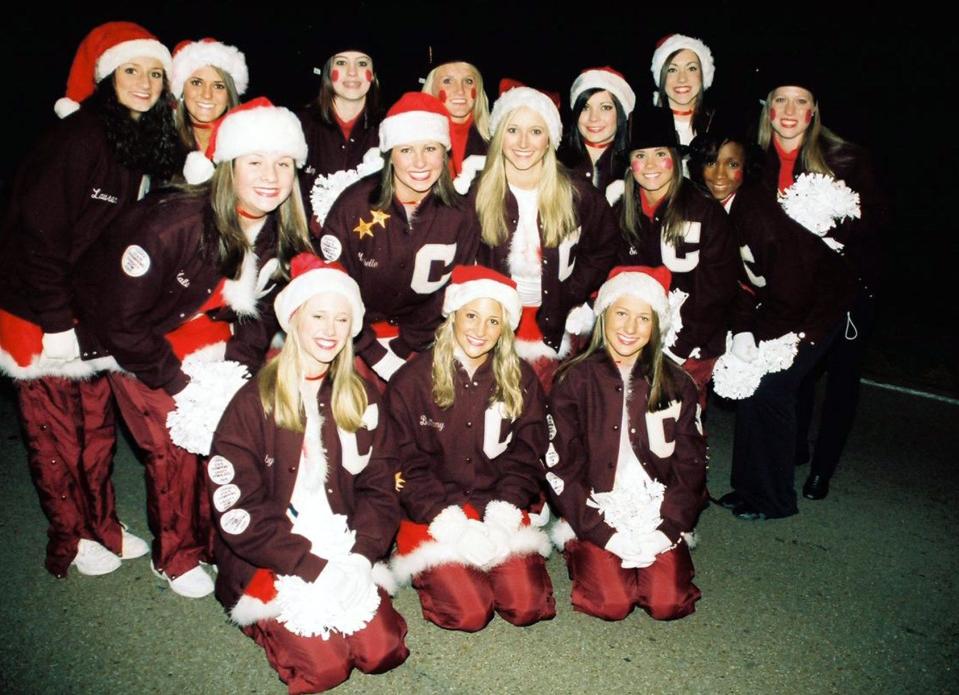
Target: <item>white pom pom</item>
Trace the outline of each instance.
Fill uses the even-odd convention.
[[[732,354],[732,335],[727,333],[727,351],[716,362],[713,372],[713,387],[716,393],[725,398],[736,400],[744,399],[752,395],[758,387],[763,375],[782,371],[791,366],[798,351],[798,346],[802,335],[791,332],[777,338],[759,342],[758,347],[758,357],[754,360],[746,362]]]
[[[565,330],[572,335],[586,335],[592,330],[595,318],[593,310],[588,304],[585,303],[570,310],[565,323]]]
[[[471,155],[463,161],[460,173],[453,182],[455,190],[462,195],[466,195],[477,173],[485,167],[486,157],[483,155]]]
[[[55,112],[59,118],[63,119],[80,109],[80,104],[74,100],[67,97],[62,97],[55,102],[54,108]]]
[[[226,407],[235,394],[251,376],[246,367],[234,361],[204,362],[189,357],[183,362],[182,369],[191,379],[187,387],[173,397],[177,408],[168,414],[166,423],[173,443],[195,454],[209,455],[213,434]]]
[[[194,150],[188,154],[183,168],[183,174],[186,180],[189,184],[196,185],[201,184],[211,179],[215,170],[213,163],[202,152]]]
[[[665,492],[665,486],[644,476],[635,476],[627,480],[617,481],[616,487],[612,491],[599,493],[592,489],[586,505],[598,509],[606,522],[618,532],[630,538],[641,538],[656,530],[662,523],[660,511]]]
[[[842,243],[825,238],[828,231],[847,218],[859,219],[861,215],[859,194],[852,190],[841,180],[836,180],[824,174],[805,173],[799,176],[795,182],[779,197],[780,204],[790,217],[824,240],[830,247],[837,251],[842,250]]]
[[[678,335],[683,327],[681,313],[681,309],[684,303],[690,294],[675,287],[668,295],[669,313],[669,319],[664,338],[663,343],[666,347],[672,347],[675,343]]]
[[[296,634],[307,637],[319,636],[323,639],[328,639],[331,632],[338,632],[346,637],[363,629],[375,615],[380,603],[380,595],[372,579],[361,591],[357,601],[355,587],[350,586],[352,578],[346,575],[339,583],[336,578],[336,568],[328,565],[315,582],[308,582],[299,577],[291,575],[279,575],[275,582],[277,593],[276,601],[279,608],[278,621]]]
[[[361,163],[354,169],[336,171],[328,175],[320,175],[316,177],[310,194],[310,198],[314,216],[322,226],[332,206],[341,193],[348,187],[362,178],[381,170],[383,166],[383,160],[382,156],[377,148],[372,148],[366,152]]]

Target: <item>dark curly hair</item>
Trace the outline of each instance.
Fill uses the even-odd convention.
[[[154,106],[137,120],[131,118],[129,109],[118,102],[112,74],[100,81],[93,95],[85,101],[83,106],[97,110],[104,124],[106,136],[119,163],[126,168],[148,174],[158,183],[168,180],[182,167],[184,155],[180,146],[174,120],[174,99],[166,87]]]

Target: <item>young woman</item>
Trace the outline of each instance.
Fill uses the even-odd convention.
[[[437,331],[434,347],[402,368],[391,382],[387,395],[398,448],[400,497],[408,518],[402,522],[392,566],[399,580],[413,579],[426,619],[445,629],[480,631],[496,613],[514,625],[527,625],[555,616],[555,604],[544,558],[549,552],[549,538],[530,523],[528,509],[539,500],[542,471],[539,461],[546,448],[545,402],[541,387],[529,366],[520,360],[513,349],[513,334],[522,312],[513,281],[483,266],[457,266],[446,290],[443,312],[447,318]]]
[[[308,161],[301,173],[301,189],[309,208],[309,193],[317,176],[352,169],[359,165],[368,151],[378,148],[378,128],[381,117],[379,106],[380,85],[371,56],[367,52],[354,48],[338,51],[329,57],[320,71],[321,85],[318,97],[298,113],[308,145]]]
[[[421,93],[406,93],[390,110],[380,126],[379,143],[384,162],[382,172],[357,181],[337,198],[323,224],[323,234],[317,243],[325,259],[342,263],[359,284],[367,312],[364,325],[354,347],[358,355],[380,380],[381,388],[412,353],[424,351],[431,344],[435,330],[441,321],[442,293],[454,265],[473,263],[479,239],[473,213],[453,188],[448,166],[449,122],[444,106],[434,97]]]
[[[89,354],[89,327],[78,321],[76,286],[85,279],[77,260],[100,243],[103,230],[149,190],[150,179],[169,179],[177,164],[177,145],[166,82],[171,66],[169,51],[146,29],[128,22],[111,22],[93,29],[82,41],[70,72],[66,97],[58,101],[56,111],[64,118],[23,163],[11,191],[0,253],[0,369],[15,380],[32,476],[49,523],[46,568],[57,577],[65,577],[72,563],[82,575],[99,575],[118,569],[121,560],[146,554],[148,545],[123,529],[117,518],[110,475],[115,439],[114,413],[108,382],[100,372],[107,364]]]
[[[747,363],[757,360],[756,341],[772,339],[791,332],[801,336],[795,357],[788,369],[764,375],[755,392],[738,405],[733,458],[732,491],[720,500],[742,519],[787,517],[798,512],[793,480],[798,438],[804,445],[807,422],[797,427],[797,402],[802,419],[801,385],[821,359],[828,355],[830,378],[813,468],[803,492],[814,500],[824,496],[854,415],[864,343],[872,324],[874,293],[879,273],[878,235],[887,215],[863,154],[824,128],[812,80],[795,70],[775,77],[760,118],[760,145],[767,151],[762,181],[755,187],[741,189],[730,217],[737,229],[745,271],[754,297],[738,320],[732,353]],[[859,196],[860,218],[841,221],[821,237],[789,215],[776,198],[789,190],[803,172],[829,176],[815,195],[832,195],[838,178]]]
[[[209,37],[198,41],[185,40],[176,46],[173,55],[173,72],[170,89],[179,100],[176,113],[177,125],[181,141],[188,152],[196,150],[203,152],[207,149],[214,124],[230,109],[236,106],[247,89],[249,78],[245,57],[236,47],[224,44]]]
[[[586,301],[602,282],[614,262],[616,225],[604,196],[583,178],[570,175],[556,158],[562,128],[557,107],[545,94],[529,87],[515,87],[505,92],[494,105],[491,121],[494,134],[481,178],[469,191],[483,232],[477,261],[515,280],[524,310],[518,333],[517,349],[522,358],[529,360],[548,393],[558,359],[569,351],[569,343],[563,344],[565,327],[570,310]]]
[[[110,375],[113,391],[127,426],[146,455],[148,518],[154,536],[153,563],[177,594],[195,598],[212,592],[212,582],[198,563],[209,559],[210,526],[198,457],[172,442],[165,423],[176,402],[198,398],[184,362],[234,360],[255,374],[278,327],[269,300],[288,277],[291,256],[310,248],[304,213],[295,182],[295,170],[305,162],[306,145],[295,115],[260,98],[232,110],[217,126],[213,156],[216,169],[210,185],[195,192],[148,200],[114,223],[109,246],[86,261],[90,277],[97,279],[83,289],[88,311],[81,316],[96,330],[104,348],[127,373]]]
[[[649,108],[639,117],[634,127],[629,151],[630,169],[626,174],[623,197],[614,205],[614,214],[619,219],[622,235],[619,246],[620,264],[665,265],[672,273],[673,282],[672,305],[678,305],[678,320],[672,331],[663,335],[662,352],[692,375],[698,389],[701,407],[705,409],[709,382],[716,359],[724,352],[729,309],[737,294],[740,265],[735,236],[723,209],[684,179],[681,173],[679,147],[669,114],[660,109]]]
[[[690,178],[700,189],[720,202],[728,213],[731,209],[737,193],[743,185],[749,185],[758,177],[761,169],[756,145],[750,142],[741,126],[726,119],[716,118],[709,133],[696,136],[690,147]]]
[[[689,145],[695,135],[708,131],[713,114],[704,101],[705,92],[714,83],[715,65],[710,49],[699,39],[679,34],[671,34],[658,41],[651,62],[651,72],[658,91],[654,99],[656,104],[671,111],[675,127],[682,145]]]
[[[422,91],[438,98],[443,104],[449,114],[451,123],[450,127],[451,153],[450,163],[452,177],[458,176],[462,170],[464,160],[471,155],[485,155],[490,137],[490,112],[481,74],[474,65],[463,61],[451,61],[436,65],[426,76]]]
[[[692,380],[661,353],[661,340],[670,322],[667,295],[671,275],[666,267],[618,267],[600,289],[594,307],[598,320],[588,349],[561,369],[549,404],[551,441],[545,459],[552,501],[564,519],[554,531],[554,539],[563,550],[573,583],[572,604],[576,610],[608,620],[622,620],[638,605],[656,620],[678,619],[692,613],[702,592],[691,582],[695,573],[683,534],[692,530],[705,501],[706,448],[697,412],[697,392]]]
[[[570,104],[577,127],[570,130],[565,150],[561,155],[565,163],[573,170],[591,180],[596,189],[604,191],[611,182],[619,180],[627,167],[629,135],[628,120],[635,106],[636,100],[634,93],[622,74],[610,67],[600,67],[584,70],[573,83],[570,93]]]
[[[237,393],[219,422],[206,472],[216,528],[215,555],[218,568],[216,595],[234,623],[266,650],[267,659],[293,694],[326,690],[346,680],[354,667],[366,673],[381,673],[400,665],[410,653],[405,644],[406,622],[393,608],[387,595],[374,584],[374,564],[387,553],[397,529],[399,507],[394,489],[394,467],[378,393],[354,372],[351,340],[362,327],[363,308],[357,284],[336,265],[327,265],[311,254],[300,254],[293,259],[292,280],[275,298],[275,313],[288,337],[279,355]]]

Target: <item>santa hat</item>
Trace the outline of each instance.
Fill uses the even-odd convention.
[[[621,73],[608,66],[585,69],[575,80],[570,90],[570,104],[571,108],[575,107],[576,100],[584,92],[592,89],[605,90],[611,93],[618,101],[627,115],[633,111],[636,101],[635,93]]]
[[[715,65],[711,51],[700,39],[678,34],[672,34],[664,37],[656,44],[651,63],[651,71],[654,82],[658,87],[662,69],[668,57],[676,51],[687,49],[693,51],[698,57],[702,69],[703,91],[707,89],[712,85],[715,73]]]
[[[520,107],[526,107],[539,114],[546,124],[550,135],[550,140],[554,150],[559,146],[562,134],[562,124],[557,105],[546,93],[526,86],[516,86],[503,90],[504,86],[517,83],[504,80],[501,84],[501,94],[493,106],[490,119],[490,131],[495,132],[502,121],[510,114]]]
[[[299,119],[287,108],[274,106],[266,97],[258,97],[232,109],[214,125],[206,152],[192,151],[187,157],[183,170],[186,180],[192,184],[200,184],[212,176],[215,164],[256,152],[272,152],[290,156],[296,161],[297,167],[303,167],[307,156],[307,145]]]
[[[419,141],[434,141],[443,144],[447,150],[451,147],[449,120],[448,113],[442,103],[434,96],[421,92],[407,92],[391,107],[379,127],[379,149],[384,153],[399,145],[404,145]]]
[[[355,338],[362,330],[365,311],[358,284],[348,275],[341,264],[325,262],[311,253],[298,253],[291,262],[291,280],[283,290],[279,292],[274,301],[275,314],[282,329],[288,333],[291,319],[296,310],[316,294],[325,293],[337,294],[347,299],[352,311],[351,335]]]
[[[506,313],[511,327],[515,331],[519,324],[522,308],[515,281],[487,267],[476,265],[458,265],[453,268],[450,282],[446,288],[442,312],[445,318],[473,300],[480,298],[489,298],[499,302]]]
[[[121,65],[135,58],[144,57],[154,58],[161,62],[165,72],[169,76],[173,70],[170,52],[156,37],[144,28],[132,22],[109,22],[93,29],[83,40],[77,50],[68,77],[65,96],[56,101],[54,108],[59,118],[64,118],[79,109],[80,103],[93,94],[97,84],[112,73]]]
[[[248,70],[244,54],[235,47],[221,43],[215,39],[207,37],[198,41],[184,40],[175,47],[172,58],[171,92],[177,97],[181,97],[186,80],[197,70],[206,66],[212,66],[227,72],[233,80],[238,95],[243,95],[246,91],[249,81]]]
[[[671,281],[671,272],[664,266],[653,267],[645,266],[620,266],[612,269],[607,280],[600,288],[594,304],[594,313],[598,318],[617,299],[625,295],[632,295],[648,303],[658,316],[660,334],[664,336],[668,333],[670,321],[670,309],[668,294]]]

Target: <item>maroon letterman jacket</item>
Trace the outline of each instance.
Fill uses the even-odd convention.
[[[603,350],[574,366],[554,385],[549,404],[551,444],[544,459],[552,502],[579,538],[604,548],[614,531],[596,509],[585,504],[593,492],[605,492],[613,489],[619,454],[623,391],[623,381],[619,370]],[[681,398],[658,412],[647,412],[649,386],[646,379],[634,372],[627,401],[630,442],[637,457],[649,476],[666,486],[660,512],[663,522],[658,529],[674,542],[694,527],[705,500],[706,446],[698,421],[698,398],[694,382],[678,367],[665,358],[663,364],[680,386]]]
[[[213,514],[217,530],[214,548],[218,571],[215,596],[228,610],[235,606],[257,569],[262,568],[283,575],[296,575],[307,581],[315,581],[327,561],[311,552],[311,541],[292,532],[292,522],[287,513],[298,474],[304,434],[280,428],[262,408],[256,379],[243,386],[228,406],[215,432],[206,479],[210,495],[214,495]],[[366,385],[368,403],[379,410],[374,431],[362,427],[354,435],[338,431],[331,411],[332,381],[325,378],[318,395],[322,427],[322,442],[328,466],[326,492],[332,512],[347,516],[349,528],[357,533],[353,551],[374,562],[386,555],[399,524],[400,511],[394,487],[394,465],[387,436],[388,426],[376,390]],[[344,455],[369,459],[350,468],[363,468],[354,475],[344,466]],[[344,453],[344,437],[352,450],[348,455]]]
[[[377,340],[371,324],[385,320],[399,328],[399,335],[390,342],[390,349],[404,360],[410,353],[424,351],[433,341],[435,330],[442,321],[443,290],[455,264],[474,264],[479,236],[475,213],[463,200],[455,206],[444,206],[431,192],[423,199],[410,221],[404,208],[395,198],[387,210],[380,210],[374,206],[380,175],[375,174],[359,181],[346,189],[335,202],[326,219],[320,239],[314,241],[320,255],[329,261],[339,261],[359,285],[366,311],[363,329],[354,343],[356,352],[371,366],[383,358],[387,351]]]
[[[111,222],[137,201],[143,173],[130,170],[118,164],[98,113],[91,106],[86,106],[57,124],[22,163],[11,192],[0,245],[0,305],[9,312],[36,324],[47,334],[73,329],[76,317],[75,286],[80,275],[76,267],[81,256],[98,241]]]
[[[132,372],[150,388],[162,388],[173,396],[190,381],[164,335],[193,318],[223,279],[217,267],[216,249],[205,247],[204,230],[212,229],[213,222],[207,196],[174,195],[147,199],[119,219],[110,231],[108,242],[84,260],[84,276],[92,280],[80,288],[83,322],[93,329],[99,344],[87,343],[80,337],[83,359],[111,353],[122,368]],[[215,311],[211,319],[233,322],[234,333],[226,347],[226,358],[245,364],[253,374],[260,367],[273,336],[279,328],[273,309],[273,297],[286,282],[269,279],[262,296],[255,299],[259,317],[238,316],[228,307]],[[274,215],[269,215],[254,244],[259,268],[275,256],[278,243]]]
[[[574,203],[579,226],[576,233],[556,247],[542,247],[542,304],[536,315],[537,323],[548,346],[559,352],[564,331],[566,318],[570,309],[586,301],[603,283],[614,264],[618,231],[610,208],[603,194],[578,175],[572,174],[570,178],[574,188]],[[510,276],[508,260],[510,245],[518,223],[518,205],[514,195],[507,188],[506,217],[509,234],[507,240],[494,247],[481,242],[477,256],[477,262]],[[475,206],[475,197],[478,186],[474,185],[470,191],[471,205]]]
[[[568,150],[564,156],[564,161],[570,169],[588,180],[601,192],[605,193],[607,186],[613,181],[622,179],[627,167],[622,157],[613,158],[614,147],[610,144],[594,164],[587,154]]]
[[[725,336],[733,303],[740,291],[738,284],[741,268],[735,233],[723,208],[717,201],[706,197],[687,183],[682,190],[687,202],[687,218],[684,222],[684,239],[676,247],[662,239],[662,224],[667,204],[660,205],[651,221],[641,213],[639,240],[628,239],[624,234],[619,237],[618,265],[666,266],[672,272],[672,287],[688,294],[680,310],[682,326],[670,351],[684,359],[698,346],[701,359],[716,357],[725,352]],[[623,198],[612,207],[616,220],[621,219]]]
[[[479,367],[471,379],[458,363],[454,372],[455,401],[447,410],[436,406],[432,396],[432,368],[433,350],[419,355],[399,369],[389,384],[386,396],[391,418],[392,434],[397,447],[400,474],[404,482],[399,497],[412,522],[429,524],[445,507],[469,503],[482,514],[490,501],[502,500],[526,510],[539,493],[543,473],[539,460],[546,448],[545,398],[538,379],[526,362],[520,361],[523,411],[513,422],[499,410],[501,404],[491,405],[490,401],[495,385],[491,358]]]

